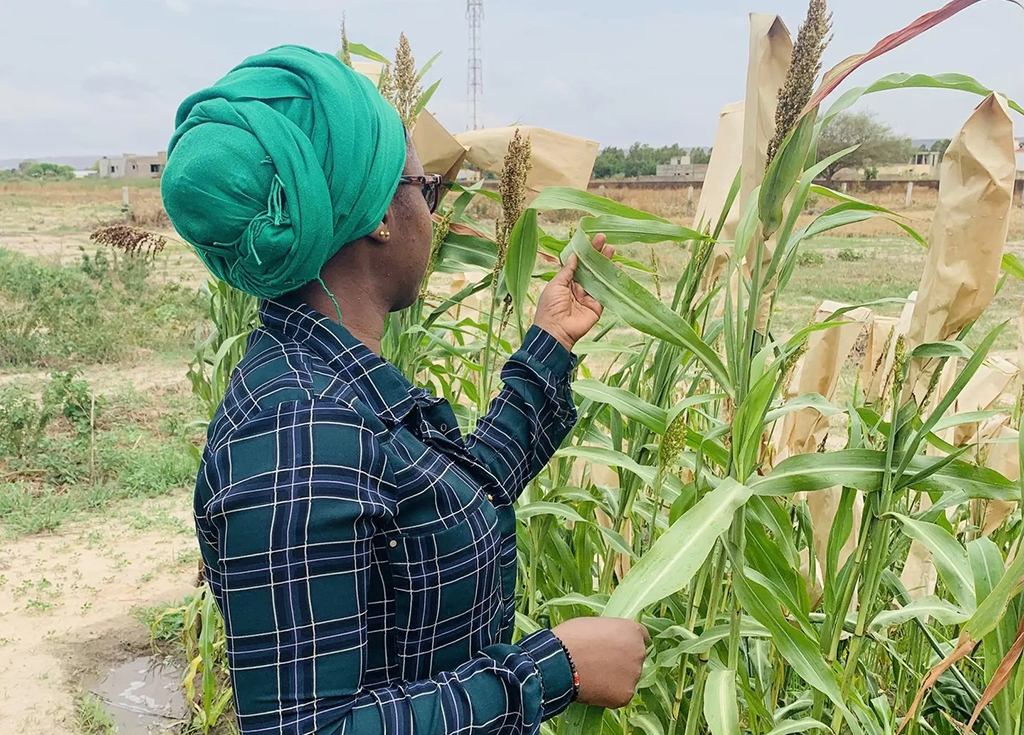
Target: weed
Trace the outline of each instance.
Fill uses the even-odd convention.
[[[797,264],[803,266],[820,266],[825,264],[825,258],[823,253],[815,251],[806,251],[799,254],[797,258]]]
[[[851,248],[843,248],[837,253],[837,257],[840,261],[847,262],[856,262],[864,259],[864,255],[861,251]]]
[[[118,731],[116,724],[104,708],[101,700],[93,694],[86,692],[82,692],[75,698],[75,722],[78,732],[82,735],[117,735]]]

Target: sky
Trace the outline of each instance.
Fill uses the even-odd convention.
[[[0,0],[0,159],[152,152],[167,147],[177,106],[189,93],[211,84],[247,56],[287,42],[333,52],[340,46],[339,21],[345,12],[350,38],[392,57],[399,33],[407,32],[418,62],[442,52],[427,81],[443,80],[430,108],[451,132],[461,132],[468,125],[466,0]],[[794,36],[807,7],[804,0],[484,0],[483,53],[483,123],[489,127],[518,123],[538,125],[622,147],[639,140],[652,144],[710,145],[720,108],[743,97],[746,69],[748,12],[780,13]],[[1014,99],[1024,100],[1024,82],[1018,55],[1024,33],[1024,10],[1005,0],[982,0],[950,21],[859,70],[842,88],[864,84],[891,72],[965,73]],[[904,136],[915,138],[950,138],[979,100],[965,93],[928,90],[878,93],[859,103]],[[851,54],[866,51],[879,39],[939,5],[945,0],[831,0],[835,37],[826,54],[826,68]]]

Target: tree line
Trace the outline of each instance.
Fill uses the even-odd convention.
[[[877,166],[909,163],[911,155],[915,150],[910,139],[895,134],[887,124],[876,119],[872,112],[842,113],[835,117],[823,131],[819,140],[818,155],[819,161],[854,145],[858,148],[824,170],[823,177],[830,181],[841,169],[852,169],[863,172],[867,176],[877,175]],[[626,149],[608,146],[600,151],[594,167],[594,179],[632,178],[655,175],[658,165],[668,163],[671,158],[688,155],[694,164],[709,163],[712,150],[699,147],[687,149],[677,144],[659,147],[637,142]],[[943,153],[950,143],[948,139],[935,142],[930,149]]]

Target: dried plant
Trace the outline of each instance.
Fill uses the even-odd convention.
[[[153,260],[166,246],[166,238],[139,228],[124,224],[114,224],[99,228],[91,234],[90,240],[98,244],[110,246],[123,252],[129,257]]]
[[[771,163],[786,136],[795,125],[812,94],[817,77],[821,69],[822,54],[830,41],[829,34],[832,16],[828,10],[826,0],[810,0],[806,17],[798,32],[791,59],[791,64],[781,91],[776,112],[776,125],[775,134],[769,145],[767,163]]]
[[[402,33],[397,47],[393,71],[393,85],[391,100],[407,129],[411,129],[415,121],[415,110],[423,91],[417,80],[417,75],[415,63],[407,37]]]

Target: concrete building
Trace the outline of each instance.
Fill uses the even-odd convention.
[[[167,151],[162,151],[154,156],[142,156],[135,154],[125,154],[120,157],[102,157],[99,162],[99,176],[103,178],[160,178],[167,162]]]
[[[671,158],[667,164],[658,164],[655,175],[659,178],[668,178],[689,181],[703,181],[707,172],[708,164],[692,164],[689,156],[685,155]]]

